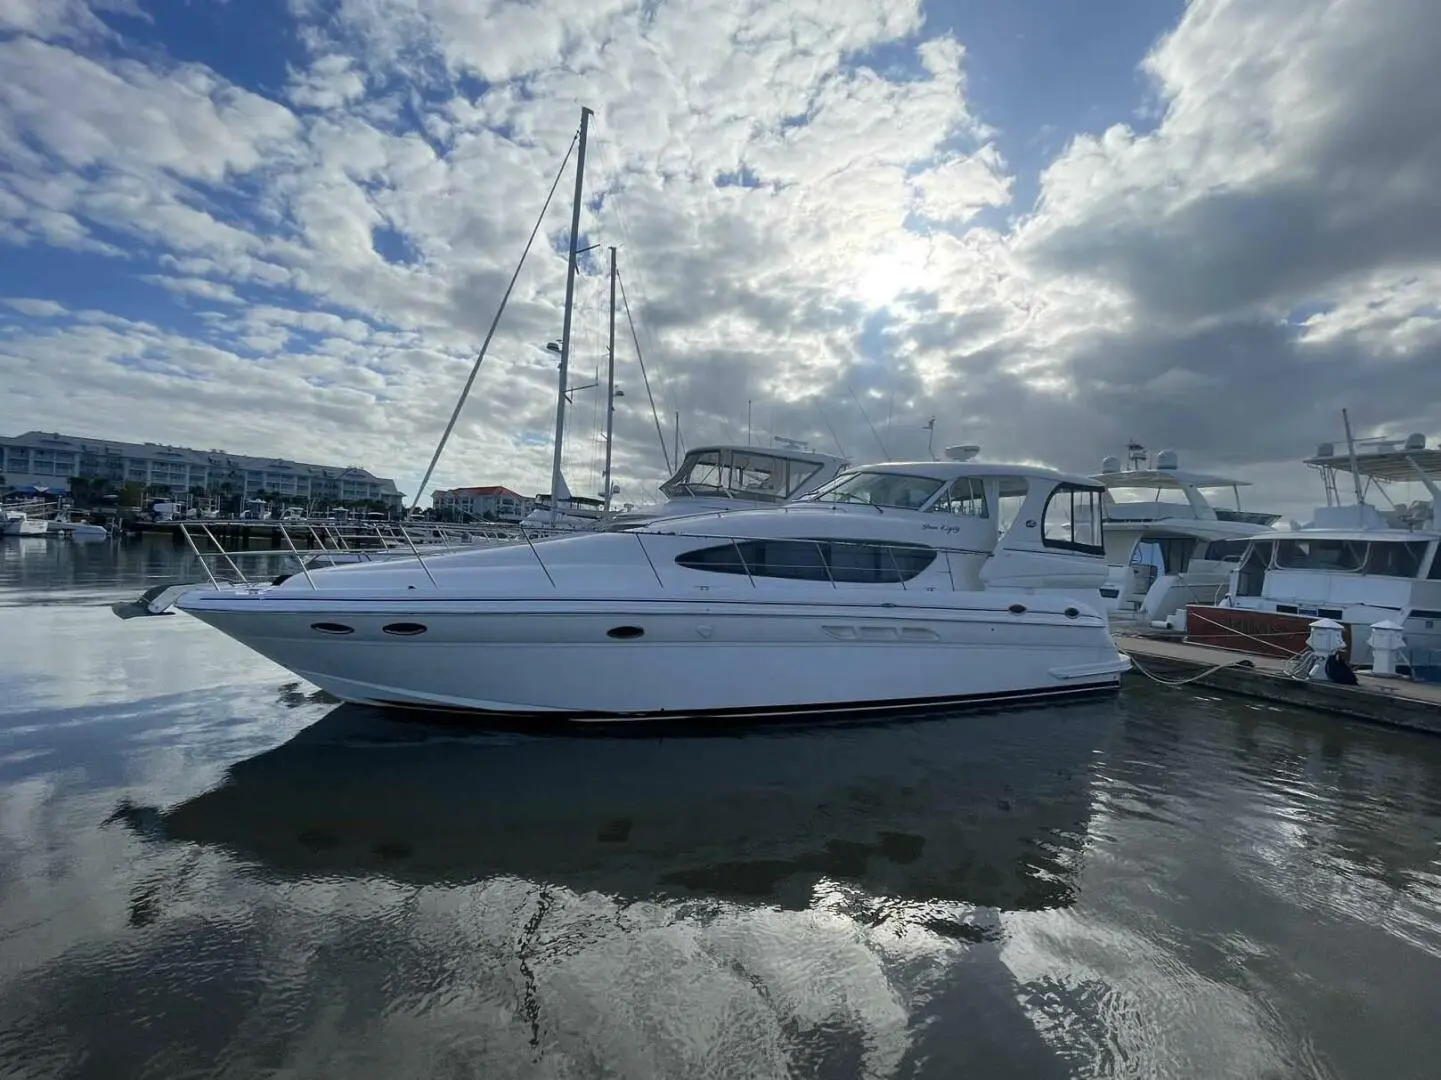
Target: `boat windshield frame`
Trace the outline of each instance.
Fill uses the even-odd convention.
[[[949,490],[950,483],[948,479],[884,470],[867,470],[861,469],[845,473],[796,501],[872,506],[877,509],[894,509],[920,511],[931,504],[940,493]],[[882,491],[888,483],[891,488],[882,501],[860,497],[856,489],[868,486]],[[912,491],[924,489],[925,495],[917,501],[914,496],[903,501],[896,501],[908,485]]]
[[[666,498],[705,496],[718,496],[758,502],[784,502],[813,479],[824,466],[823,462],[805,460],[762,448],[749,449],[706,447],[689,451],[672,477],[659,487]],[[718,479],[729,479],[734,486],[737,475],[743,476],[748,469],[745,459],[766,460],[778,466],[766,474],[773,479],[779,477],[780,485],[757,488],[739,487],[696,479],[693,474],[698,467],[713,470]],[[756,474],[762,469],[749,469]]]

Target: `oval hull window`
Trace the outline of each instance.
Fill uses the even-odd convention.
[[[352,627],[342,624],[330,622],[318,622],[311,625],[311,629],[319,633],[334,636],[342,636],[350,634],[354,632]]]
[[[607,636],[613,639],[622,640],[629,640],[643,637],[644,633],[644,629],[636,626],[619,626],[611,628],[607,632]]]
[[[384,633],[394,636],[416,636],[426,633],[427,627],[422,624],[410,622],[386,624],[383,628]]]

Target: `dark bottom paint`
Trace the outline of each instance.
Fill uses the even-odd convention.
[[[494,728],[514,727],[531,732],[548,729],[575,730],[576,724],[631,728],[704,721],[725,723],[727,727],[753,724],[807,721],[816,723],[841,722],[851,719],[943,712],[949,714],[959,710],[1033,706],[1038,703],[1086,699],[1119,692],[1119,678],[1105,682],[1043,689],[925,698],[775,707],[767,706],[732,709],[696,710],[657,710],[635,713],[532,711],[500,711],[403,702],[375,701],[370,704],[390,710],[424,714],[429,718]]]

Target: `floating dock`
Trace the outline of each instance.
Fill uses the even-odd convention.
[[[1285,673],[1286,659],[1258,656],[1187,643],[1177,635],[1168,637],[1118,629],[1114,632],[1118,647],[1131,656],[1136,668],[1127,678],[1150,678],[1167,685],[1190,684],[1298,707],[1322,711],[1395,728],[1441,734],[1441,684],[1416,682],[1403,677],[1382,677],[1358,670],[1358,686],[1341,685],[1322,679],[1302,680]]]

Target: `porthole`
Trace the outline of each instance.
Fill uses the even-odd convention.
[[[1073,619],[1079,616],[1080,612],[1078,608],[1072,606],[1065,608],[1063,614],[1068,618]]]
[[[607,636],[614,639],[623,640],[628,640],[638,638],[643,636],[644,632],[643,628],[635,626],[618,626],[612,628],[607,631]]]
[[[354,632],[352,627],[342,624],[331,622],[318,622],[311,625],[311,629],[319,633],[334,636],[342,636],[350,634]]]
[[[426,633],[428,628],[422,624],[411,622],[400,622],[385,625],[382,630],[387,634],[395,636],[416,636]]]
[[[1014,614],[1024,614],[1027,610],[1025,605],[1018,603],[1014,603],[1009,606],[1008,610]]]

